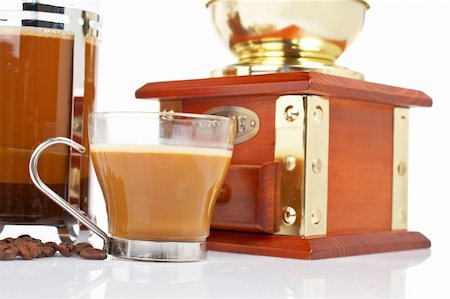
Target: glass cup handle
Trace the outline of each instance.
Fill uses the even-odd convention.
[[[88,227],[93,232],[104,240],[104,247],[108,249],[110,237],[95,224],[81,211],[75,208],[57,194],[44,183],[39,176],[37,168],[40,155],[47,148],[56,144],[63,144],[72,148],[81,153],[85,153],[85,147],[68,138],[62,137],[55,137],[47,140],[40,144],[33,152],[29,164],[29,173],[32,181],[37,188],[45,195],[76,219]]]

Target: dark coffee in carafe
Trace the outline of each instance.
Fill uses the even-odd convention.
[[[56,226],[63,241],[79,241],[88,236],[88,232],[82,225],[78,231],[76,220],[39,192],[32,184],[28,172],[28,164],[33,150],[42,142],[49,138],[60,136],[68,137],[87,147],[85,154],[68,151],[66,147],[50,147],[42,156],[39,170],[43,181],[50,185],[59,195],[90,216],[88,194],[89,168],[89,143],[87,137],[87,125],[88,115],[94,109],[97,50],[101,27],[101,22],[98,14],[70,7],[63,7],[46,4],[42,2],[11,1],[12,7],[0,7],[0,233],[5,224],[38,224]],[[81,234],[85,235],[78,239]]]
[[[61,209],[47,199],[33,186],[28,173],[28,163],[33,149],[42,141],[55,136],[70,136],[71,130],[72,96],[73,34],[55,29],[44,30],[36,28],[0,27],[0,219],[3,224],[19,222],[23,224],[31,223],[48,224],[62,223]],[[44,181],[48,182],[62,197],[66,196],[68,179],[69,153],[65,147],[50,149],[43,158],[48,162],[41,164],[44,169],[40,170]]]

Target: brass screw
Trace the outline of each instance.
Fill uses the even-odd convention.
[[[285,207],[282,212],[283,218],[283,222],[287,225],[291,225],[295,223],[296,219],[296,211],[294,208],[290,207]]]
[[[176,112],[172,109],[168,110],[169,109],[165,109],[160,112],[165,113],[173,113]]]
[[[323,116],[323,110],[320,106],[316,106],[313,113],[314,119],[316,122],[320,122],[322,120]]]
[[[402,161],[398,164],[398,165],[397,169],[398,173],[400,176],[404,176],[407,170],[406,163]]]
[[[322,163],[320,159],[317,158],[313,160],[312,168],[314,173],[317,174],[319,174],[321,171],[322,167]]]
[[[284,161],[285,168],[287,171],[291,171],[295,169],[296,165],[296,158],[294,156],[290,155],[285,157],[283,163]]]
[[[321,219],[321,214],[320,210],[313,210],[311,213],[311,220],[314,225],[318,225],[320,223]]]
[[[287,121],[292,122],[300,115],[299,109],[298,108],[291,105],[290,105],[285,109],[284,114],[284,116]]]

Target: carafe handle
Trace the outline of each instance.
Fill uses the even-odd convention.
[[[29,164],[29,173],[32,181],[37,188],[45,195],[76,219],[87,227],[101,238],[104,240],[104,248],[108,251],[110,240],[109,236],[86,216],[82,211],[75,208],[57,194],[44,183],[39,176],[37,168],[40,155],[47,148],[56,144],[63,144],[72,148],[81,153],[85,153],[85,147],[68,138],[62,137],[55,137],[47,140],[42,143],[33,151]]]

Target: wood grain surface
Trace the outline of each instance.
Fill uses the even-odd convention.
[[[328,212],[327,235],[384,231],[389,231],[391,227],[393,136],[393,107],[386,105],[372,104],[333,98],[330,101],[329,154],[328,185]]]
[[[215,107],[226,106],[240,106],[251,110],[258,115],[260,122],[260,129],[256,136],[242,144],[235,145],[231,164],[258,165],[274,160],[275,132],[275,104],[276,96],[272,95],[259,96],[236,96],[223,98],[186,100],[183,101],[183,111],[194,113],[203,113]]]
[[[375,253],[426,248],[431,247],[431,242],[424,236],[417,232],[386,232],[346,235],[342,236],[330,236],[318,238],[304,239],[299,237],[261,234],[253,233],[244,233],[212,230],[210,236],[207,240],[207,246],[208,250],[213,250],[280,257],[303,259],[318,259],[357,255]]]
[[[280,165],[275,162],[270,162],[261,166],[251,165],[231,165],[220,194],[215,206],[212,221],[212,228],[243,231],[263,232],[270,233],[274,232],[275,207],[275,203],[279,202],[280,190]]]
[[[148,83],[137,90],[135,94],[137,98],[166,100],[175,99],[184,99],[257,95],[312,94],[330,96],[365,102],[382,103],[394,106],[410,107],[417,106],[431,107],[432,99],[421,91],[358,80],[312,72],[288,72],[272,74],[244,76],[230,76],[224,77],[177,81]]]
[[[260,119],[260,130],[256,136],[244,143],[235,146],[231,167],[213,217],[213,229],[207,243],[209,249],[285,257],[311,259],[430,247],[430,241],[418,232],[391,232],[392,189],[393,107],[431,107],[432,99],[420,91],[312,72],[291,72],[264,75],[238,76],[166,82],[148,83],[135,92],[137,98],[161,100],[161,107],[180,109],[184,112],[205,113],[210,109],[222,106],[240,106],[254,111]],[[328,203],[327,237],[305,239],[293,236],[271,235],[280,220],[280,172],[273,163],[275,142],[275,102],[280,95],[310,95],[328,96],[330,105]]]

